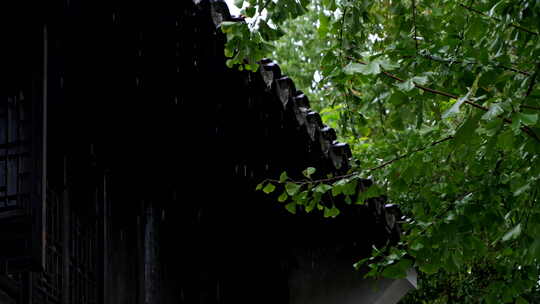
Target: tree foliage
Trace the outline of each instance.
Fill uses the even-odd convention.
[[[256,69],[255,63],[263,56],[272,56],[309,96],[325,122],[339,131],[341,138],[351,144],[355,166],[347,176],[322,180],[309,179],[315,168],[305,169],[306,181],[292,181],[285,175],[260,187],[266,192],[284,190],[279,198],[290,212],[320,210],[328,217],[337,216],[340,212],[336,207],[328,208],[319,203],[323,194],[346,195],[349,203],[361,204],[369,197],[385,194],[391,203],[397,203],[406,216],[403,225],[405,232],[399,244],[377,249],[367,262],[373,276],[401,277],[411,264],[421,271],[421,288],[406,299],[411,303],[534,303],[539,301],[540,215],[538,192],[540,188],[540,88],[538,84],[540,64],[540,2],[535,0],[469,0],[465,1],[433,0],[380,1],[326,0],[300,1],[295,0],[237,1],[249,19],[245,23],[223,24],[223,30],[229,36],[226,52],[230,59],[229,63]],[[372,178],[377,184],[356,198],[354,190],[359,178]]]

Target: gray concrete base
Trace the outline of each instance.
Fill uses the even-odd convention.
[[[7,294],[0,290],[0,304],[14,304],[16,303],[15,300],[8,296]]]
[[[396,304],[410,290],[417,287],[417,275],[415,270],[411,269],[408,273],[407,278],[397,280],[387,279],[376,280],[363,278],[363,274],[353,269],[352,263],[338,261],[330,256],[321,259],[317,259],[317,262],[304,260],[299,263],[299,267],[293,274],[289,282],[290,290],[290,304]]]

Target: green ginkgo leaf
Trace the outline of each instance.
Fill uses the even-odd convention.
[[[522,228],[521,223],[517,225],[509,231],[502,237],[502,241],[504,242],[518,238],[522,231]]]
[[[291,182],[287,182],[285,186],[286,191],[289,196],[293,196],[298,192],[301,187],[301,185]]]
[[[263,192],[267,194],[272,193],[276,188],[272,183],[268,183],[263,189]]]

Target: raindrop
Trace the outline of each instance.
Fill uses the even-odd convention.
[[[197,215],[197,223],[200,223],[201,222],[202,214],[202,209],[199,209]]]

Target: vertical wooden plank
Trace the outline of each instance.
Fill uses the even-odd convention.
[[[102,261],[102,298],[101,300],[103,304],[108,304],[108,297],[106,296],[109,292],[108,288],[109,282],[108,266],[110,257],[109,252],[109,231],[108,227],[109,221],[108,191],[108,177],[106,171],[103,175],[103,179],[102,206],[102,238],[101,236],[102,251],[101,249],[102,255],[101,259]]]
[[[71,218],[71,213],[69,192],[68,183],[68,163],[67,156],[64,156],[63,190],[62,207],[63,211],[62,228],[62,234],[63,266],[62,273],[63,279],[61,289],[62,287],[62,295],[61,304],[70,304],[70,248],[71,236],[70,232]]]
[[[141,201],[139,205],[139,210],[137,216],[137,227],[135,227],[137,234],[136,238],[137,246],[137,281],[138,285],[137,292],[137,304],[145,304],[145,283],[144,269],[145,271],[144,262],[144,256],[145,258],[144,249],[144,227],[145,223],[144,212],[144,201]]]
[[[158,231],[158,219],[157,219],[159,212],[155,204],[150,202],[146,204],[144,212],[145,216],[144,233],[144,266],[145,296],[145,304],[160,304],[160,271],[158,255],[159,240]]]
[[[27,272],[23,274],[23,275],[21,283],[22,284],[21,289],[20,300],[19,298],[20,304],[34,304],[32,303],[33,295],[33,275],[31,272]]]
[[[31,150],[32,164],[31,175],[32,189],[28,209],[30,213],[31,233],[29,240],[30,258],[30,265],[33,271],[39,272],[45,268],[45,260],[46,206],[46,168],[47,124],[47,104],[48,100],[47,93],[48,53],[48,31],[46,23],[36,27],[32,32],[33,37],[36,41],[35,45],[40,51],[36,52],[32,57],[27,59],[41,64],[40,69],[33,70],[32,81],[32,107],[31,111],[32,119]]]
[[[7,196],[7,176],[8,172],[7,165],[8,152],[7,143],[8,122],[7,119],[8,111],[7,107],[8,107],[6,100],[0,106],[0,208],[4,208],[7,203],[3,197]]]
[[[108,177],[106,172],[104,172],[98,177],[102,179],[98,184],[98,194],[97,205],[99,220],[98,219],[97,236],[97,257],[96,255],[98,271],[97,271],[98,297],[99,303],[105,304],[110,303],[108,293],[109,293],[109,289],[108,285],[111,284],[111,279],[109,276],[109,266],[112,258],[109,254],[109,218],[108,195]]]
[[[41,264],[42,268],[45,268],[45,259],[46,237],[45,233],[46,231],[46,213],[47,173],[47,127],[48,93],[48,31],[47,24],[43,24],[43,29],[43,100],[42,109],[43,113],[42,124],[42,142],[41,151],[42,155],[41,190],[41,200],[42,204],[41,209],[41,229],[42,233],[41,254]]]

